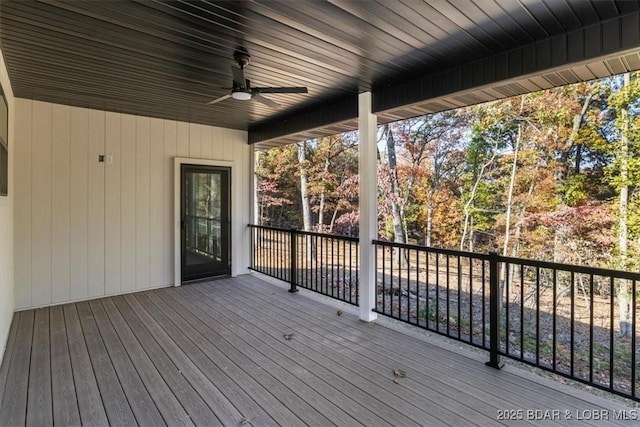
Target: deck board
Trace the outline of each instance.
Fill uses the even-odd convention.
[[[112,300],[108,299],[101,301],[104,309],[113,325],[146,387],[166,423],[172,426],[192,426],[193,424],[185,410],[140,343],[116,307]]]
[[[497,408],[503,408],[505,403],[510,403],[517,407],[524,401],[532,400],[527,408],[543,410],[557,406],[557,400],[554,395],[555,382],[546,387],[538,387],[530,389],[523,387],[519,377],[477,364],[482,359],[456,356],[443,360],[440,352],[422,341],[414,340],[407,342],[406,338],[390,329],[386,328],[379,329],[366,340],[362,340],[359,331],[366,331],[375,325],[359,322],[345,327],[341,317],[335,316],[335,312],[329,312],[321,305],[307,299],[302,299],[294,305],[289,304],[283,306],[277,296],[261,287],[253,287],[249,286],[246,293],[240,293],[250,299],[255,292],[261,293],[260,298],[267,298],[270,305],[280,306],[288,309],[282,313],[282,317],[286,318],[297,313],[299,317],[292,322],[306,323],[308,327],[324,328],[323,336],[340,342],[344,339],[348,340],[350,349],[354,346],[362,346],[364,354],[369,351],[392,358],[397,358],[397,353],[394,349],[402,348],[402,363],[408,363],[407,368],[413,367],[414,373],[421,377],[421,383],[428,383],[438,379],[449,384],[458,384],[458,393],[471,389],[469,382],[460,381],[457,371],[473,370],[476,377],[473,386],[481,388],[483,397],[494,395],[496,402],[503,401]],[[584,407],[584,401],[569,394],[563,396],[563,408],[573,412]],[[239,279],[233,286],[248,285],[256,279]],[[583,420],[583,425],[599,425],[599,421]],[[588,409],[610,409],[601,405],[594,405]]]
[[[116,373],[97,326],[90,309],[88,302],[81,302],[76,304],[79,320],[85,339],[88,352],[105,409],[110,425],[136,425],[136,420],[122,386]]]
[[[506,402],[516,405],[520,402],[509,395],[504,396],[505,383],[496,385],[488,381],[483,387],[484,393],[474,394],[468,383],[456,379],[456,371],[467,369],[484,369],[491,375],[493,370],[463,359],[453,367],[451,362],[443,364],[443,360],[436,356],[430,358],[429,348],[419,349],[402,341],[392,342],[362,340],[362,334],[351,333],[361,327],[367,329],[369,325],[359,324],[354,328],[345,326],[346,315],[338,319],[333,309],[328,316],[326,311],[319,313],[315,312],[314,305],[301,302],[275,318],[269,312],[268,308],[261,310],[261,317],[270,319],[265,324],[287,326],[287,322],[293,325],[302,325],[308,327],[295,335],[309,341],[309,345],[319,352],[323,348],[333,348],[338,349],[346,344],[351,351],[347,353],[342,352],[348,360],[332,358],[335,366],[351,366],[359,370],[363,376],[368,377],[373,373],[382,371],[391,374],[393,369],[401,369],[407,373],[407,378],[398,381],[412,392],[420,394],[429,401],[438,403],[435,413],[447,408],[451,411],[455,409],[455,416],[465,418],[472,423],[493,422],[493,420],[477,416],[477,409],[491,405],[494,411],[504,408]],[[230,293],[235,302],[225,300],[225,306],[242,311],[245,299],[266,299],[271,307],[280,305],[281,301],[275,296],[266,294],[256,297],[247,288],[247,293],[237,298],[237,292]],[[418,362],[406,356],[399,360],[397,348],[402,348],[403,354],[414,352],[419,355]],[[444,411],[439,422],[450,422],[451,412]],[[536,404],[530,409],[542,409],[550,406]],[[402,396],[410,402],[415,396]],[[423,373],[425,366],[429,366],[428,375]],[[499,395],[494,397],[487,389],[494,391]],[[407,389],[396,387],[399,393]],[[216,297],[224,293],[216,291]],[[368,368],[369,372],[365,371],[359,367]],[[325,329],[317,333],[318,328]]]
[[[178,344],[173,341],[167,332],[138,300],[138,296],[130,294],[123,297],[137,315],[149,329],[175,365],[179,372],[191,385],[206,403],[213,413],[216,419],[210,419],[209,422],[215,425],[226,425],[225,423],[237,422],[239,418],[233,406],[219,389],[205,377],[199,367],[193,363],[189,357]]]
[[[33,336],[34,314],[33,310],[16,314],[13,321],[18,322],[17,337],[13,348],[10,352],[11,356],[2,404],[0,412],[0,426],[19,425],[24,425],[26,421],[26,414],[32,341]]]
[[[413,374],[414,370],[402,365],[392,358],[377,357],[371,358],[362,355],[352,349],[332,352],[328,358],[321,354],[327,349],[339,349],[341,344],[328,337],[332,334],[341,335],[334,330],[325,335],[317,334],[312,329],[292,328],[287,324],[296,325],[305,319],[287,316],[290,322],[283,322],[270,316],[268,309],[251,305],[253,313],[243,307],[248,305],[241,300],[233,300],[223,297],[215,307],[216,310],[229,310],[240,313],[245,317],[258,316],[252,320],[257,322],[258,318],[269,319],[260,325],[262,331],[276,339],[283,330],[291,329],[295,334],[291,344],[302,355],[308,356],[310,360],[316,359],[324,362],[325,369],[333,371],[338,378],[331,381],[337,381],[341,378],[349,378],[357,374],[355,385],[361,387],[366,392],[374,394],[380,400],[369,402],[376,407],[388,404],[399,411],[393,416],[404,424],[412,422],[407,420],[402,421],[403,415],[412,416],[412,421],[417,423],[430,419],[436,424],[458,425],[463,420],[481,425],[491,425],[494,420],[486,416],[478,415],[477,411],[467,407],[466,402],[473,401],[463,390],[453,390],[445,381],[434,385],[432,380],[422,383],[416,381]],[[393,371],[401,368],[408,374],[406,378],[394,378]],[[433,407],[428,413],[420,409],[430,402]],[[213,301],[201,293],[202,298]],[[393,387],[389,387],[389,382],[393,383]]]
[[[6,387],[9,372],[9,367],[12,356],[12,352],[15,347],[15,342],[17,334],[18,324],[18,316],[16,315],[12,321],[9,332],[6,345],[5,352],[2,362],[0,365],[0,409],[2,405],[3,397]]]
[[[174,338],[196,363],[203,368],[204,372],[211,381],[224,389],[227,397],[236,403],[236,407],[244,419],[259,420],[260,424],[265,426],[282,424],[283,420],[275,421],[270,414],[283,412],[283,406],[271,396],[268,389],[262,387],[237,365],[235,361],[228,357],[209,341],[206,334],[202,334],[197,326],[202,324],[200,319],[196,319],[195,325],[189,323],[186,316],[178,311],[175,305],[169,307],[162,302],[158,293],[149,293],[145,296],[175,324],[170,326],[171,334]],[[299,418],[289,411],[284,419],[290,424],[299,423]],[[264,408],[268,408],[268,413]]]
[[[169,307],[156,306],[151,300],[152,296],[145,294],[136,297],[158,322],[175,342],[196,366],[198,366],[204,377],[220,391],[225,405],[215,404],[216,413],[225,425],[236,423],[242,419],[254,419],[259,418],[268,424],[269,418],[266,412],[252,408],[255,404],[249,395],[228,378],[220,368],[214,364],[210,358],[193,342],[203,339],[198,333],[183,323],[178,315]],[[220,413],[221,408],[225,410],[225,414]]]
[[[69,351],[71,361],[77,400],[80,413],[81,422],[86,425],[99,426],[109,426],[108,419],[95,376],[78,316],[77,309],[75,304],[68,304],[63,307]]]
[[[164,424],[163,419],[154,401],[151,397],[131,360],[125,347],[124,347],[106,314],[102,305],[101,301],[94,300],[89,303],[91,311],[120,384],[138,424],[146,426],[155,426]]]
[[[0,369],[0,425],[194,425],[315,426],[336,425],[474,425],[478,426],[513,425],[513,421],[496,419],[498,409],[586,411],[632,409],[617,402],[570,388],[512,366],[499,371],[485,366],[482,352],[470,352],[403,327],[359,322],[356,311],[346,308],[340,317],[336,305],[303,292],[295,294],[252,275],[163,289],[17,313],[12,323],[5,358]],[[517,425],[567,425],[563,420],[521,420]],[[580,421],[580,425],[625,425],[623,421]],[[393,378],[394,368],[407,372],[405,378]],[[286,332],[294,333],[290,341],[283,338]]]
[[[26,424],[32,426],[40,426],[53,424],[53,416],[51,390],[51,374],[49,316],[49,308],[42,308],[35,311],[35,316],[29,378],[27,417]]]
[[[341,373],[346,375],[345,360],[340,359],[321,366],[313,359],[324,359],[322,353],[327,349],[320,346],[315,348],[305,347],[300,340],[300,335],[295,332],[290,342],[284,339],[284,333],[295,330],[287,324],[280,328],[269,327],[268,323],[252,316],[250,312],[259,308],[248,303],[249,311],[238,310],[235,314],[228,307],[233,306],[225,299],[219,304],[210,300],[207,296],[191,287],[182,289],[180,293],[185,293],[200,301],[206,301],[208,309],[225,316],[226,322],[234,334],[244,338],[247,342],[260,343],[261,348],[269,349],[273,360],[285,360],[282,368],[309,374],[307,380],[321,392],[333,399],[334,403],[349,405],[347,411],[352,412],[367,425],[380,425],[380,416],[365,423],[360,412],[372,407],[377,408],[367,410],[372,413],[382,407],[395,408],[394,412],[385,414],[387,419],[394,419],[402,425],[420,424],[406,415],[416,408],[405,406],[405,401],[397,399],[392,394],[369,385],[365,375],[354,375],[351,382],[341,380]],[[417,419],[436,421],[431,415],[421,411],[414,411]],[[366,406],[360,405],[349,396],[358,395]],[[377,392],[383,395],[381,402],[371,397]],[[334,384],[331,388],[323,387],[320,381],[324,379],[324,384]],[[316,378],[310,377],[311,372]]]
[[[321,415],[313,406],[309,405],[303,400],[290,388],[286,388],[286,384],[281,383],[273,371],[267,366],[256,363],[252,356],[256,357],[259,352],[249,346],[242,346],[236,336],[232,333],[225,333],[225,328],[215,329],[220,335],[221,340],[217,343],[234,360],[240,361],[256,380],[272,393],[276,392],[278,397],[298,418],[298,423],[305,423],[311,425],[327,425],[328,420]],[[217,320],[204,312],[200,312],[201,320],[206,323],[215,322]],[[196,301],[191,302],[195,305]]]
[[[53,410],[53,418],[54,424],[64,426],[79,425],[81,422],[73,376],[68,344],[67,335],[62,306],[50,307],[49,315],[50,319],[51,363],[51,390]]]
[[[194,424],[201,425],[220,425],[219,421],[206,403],[172,361],[166,352],[162,340],[157,342],[152,332],[146,328],[156,329],[151,325],[145,324],[137,317],[132,309],[126,302],[123,297],[114,297],[113,301],[137,338],[173,393],[180,402]]]

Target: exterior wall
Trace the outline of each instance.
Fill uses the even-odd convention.
[[[14,224],[14,202],[15,198],[14,183],[14,154],[16,147],[14,122],[15,112],[14,107],[15,103],[4,60],[0,51],[0,78],[6,99],[7,97],[9,126],[8,131],[8,197],[0,197],[0,361],[2,360],[14,311],[14,276],[13,271],[14,255],[13,246]]]
[[[21,309],[173,285],[174,281],[174,156],[231,161],[236,169],[239,204],[233,216],[236,223],[234,241],[239,247],[233,260],[237,274],[247,272],[249,248],[247,225],[249,221],[249,168],[250,150],[245,132],[174,121],[80,108],[17,98],[16,103],[16,133],[22,142],[15,154],[16,173],[15,206],[15,308]],[[102,154],[113,156],[113,163],[100,163],[97,157]]]

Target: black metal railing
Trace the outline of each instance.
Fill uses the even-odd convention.
[[[489,282],[489,255],[470,253],[383,241],[374,241],[376,248],[376,275],[377,297],[375,311],[377,312],[456,339],[475,346],[489,349],[489,336],[490,314],[488,300],[490,295]]]
[[[638,372],[636,367],[637,345],[637,303],[640,274],[636,273],[569,265],[507,257],[499,257],[499,280],[502,285],[502,312],[503,324],[500,332],[501,354],[561,375],[625,396],[637,399],[636,381]]]
[[[638,290],[640,274],[635,273],[500,256],[494,253],[484,254],[373,240],[376,256],[376,303],[373,311],[489,351],[489,366],[500,367],[500,357],[508,357],[638,401],[637,376]],[[359,292],[358,238],[252,225],[252,251],[251,269],[290,283],[292,292],[299,286],[357,305]]]
[[[301,287],[311,290],[354,305],[358,305],[359,287],[358,238],[265,226],[249,225],[252,229],[252,256],[250,268],[255,271],[290,283],[292,292]]]
[[[489,366],[500,367],[500,356],[505,356],[614,393],[637,400],[637,350],[638,286],[640,274],[499,256],[495,254],[482,254],[409,245],[376,240],[376,283],[377,291],[376,312],[487,350],[490,355]]]

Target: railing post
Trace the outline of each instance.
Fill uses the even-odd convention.
[[[502,365],[500,361],[499,347],[500,343],[500,292],[498,272],[498,254],[495,252],[489,252],[489,271],[490,293],[490,359],[485,365],[498,369],[501,369]]]
[[[297,285],[297,231],[295,228],[291,228],[290,233],[290,287],[289,292],[298,292]]]

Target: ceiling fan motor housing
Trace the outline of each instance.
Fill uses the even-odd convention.
[[[250,61],[250,56],[247,52],[237,51],[234,54],[234,61],[241,67],[239,68],[244,68]]]
[[[232,81],[232,86],[228,94],[207,103],[207,105],[215,104],[229,98],[242,101],[254,99],[272,108],[278,108],[279,104],[269,99],[262,96],[262,93],[282,94],[291,93],[308,93],[307,87],[260,87],[252,88],[250,80],[245,78],[244,69],[249,63],[251,58],[248,52],[243,48],[239,48],[234,52],[233,57],[234,61],[238,64],[238,67],[230,66],[233,78]]]

